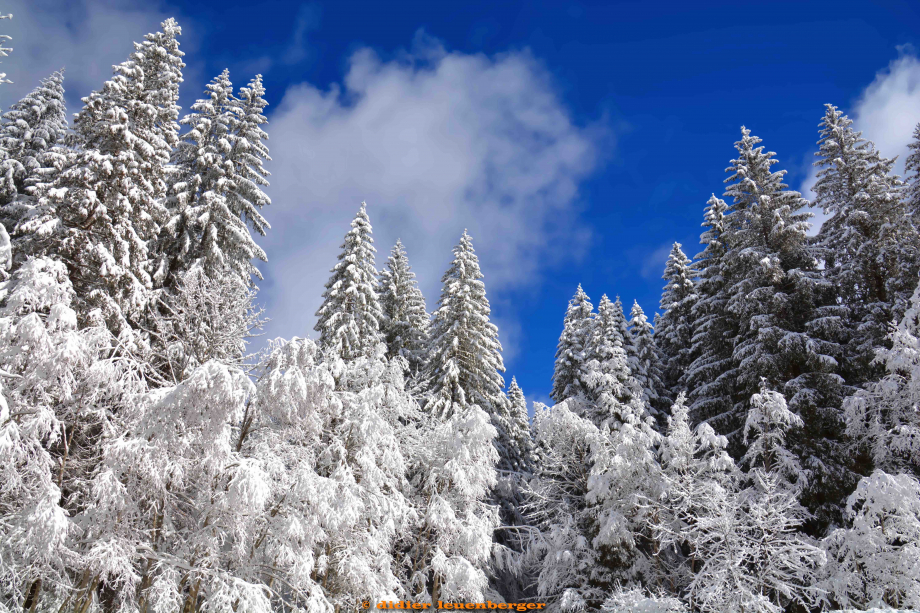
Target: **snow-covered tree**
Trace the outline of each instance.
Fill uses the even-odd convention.
[[[159,240],[159,261],[155,278],[160,285],[171,289],[186,270],[198,263],[214,278],[229,272],[248,284],[251,276],[262,277],[251,261],[257,258],[266,262],[266,255],[253,239],[239,211],[233,209],[240,190],[249,183],[249,178],[239,174],[241,167],[234,158],[241,107],[234,97],[228,69],[224,71],[207,85],[206,98],[196,101],[180,123],[190,127],[173,154],[174,170],[169,198],[170,220],[164,224]]]
[[[918,123],[913,134],[913,139],[908,146],[911,152],[906,159],[905,164],[905,168],[907,187],[906,202],[909,213],[916,227],[920,226],[920,123]]]
[[[726,217],[728,205],[713,194],[708,201],[703,226],[707,229],[701,234],[700,243],[705,245],[703,251],[695,256],[693,270],[697,277],[697,291],[699,299],[691,306],[692,334],[689,366],[679,379],[678,386],[688,390],[692,422],[697,423],[710,420],[717,428],[730,413],[732,402],[731,395],[734,371],[732,364],[732,340],[738,325],[726,308],[725,279],[723,272],[724,259],[728,249],[725,235],[727,222]]]
[[[780,613],[790,605],[808,607],[819,601],[821,593],[814,588],[819,570],[826,561],[824,551],[799,532],[808,514],[796,498],[796,488],[791,487],[784,473],[794,462],[782,444],[787,428],[800,423],[788,409],[782,395],[765,388],[751,399],[751,409],[745,433],[755,432],[750,452],[745,459],[751,466],[748,477],[752,485],[738,493],[720,486],[708,490],[710,509],[697,518],[694,544],[702,562],[689,587],[692,606],[703,611],[746,611]]]
[[[594,312],[590,300],[579,284],[575,294],[569,302],[563,324],[563,329],[558,342],[555,360],[552,390],[550,396],[557,403],[580,395],[586,397],[588,392],[584,377],[584,365],[590,359],[587,355],[588,347],[591,341]]]
[[[256,75],[247,86],[240,89],[238,98],[232,102],[236,109],[236,119],[232,132],[233,137],[230,157],[235,167],[234,190],[228,195],[228,204],[230,211],[264,236],[270,224],[261,216],[260,209],[272,203],[262,188],[269,185],[267,178],[270,174],[263,166],[263,161],[271,161],[268,148],[264,141],[269,139],[262,126],[269,123],[263,112],[268,103],[264,98],[265,90],[262,81],[262,75]]]
[[[377,294],[378,283],[374,257],[376,250],[373,244],[372,229],[366,210],[366,204],[362,202],[341,247],[341,252],[323,294],[323,302],[317,313],[318,321],[314,329],[320,333],[319,343],[323,348],[347,360],[363,355],[371,355],[382,340],[381,329],[384,319],[384,315]]]
[[[510,403],[510,416],[508,437],[509,441],[508,465],[506,470],[518,471],[527,473],[533,470],[533,442],[530,430],[529,419],[526,399],[522,390],[517,383],[513,376],[507,391]]]
[[[508,401],[503,392],[504,382],[501,374],[504,369],[497,327],[489,321],[491,311],[478,261],[469,235],[464,231],[459,243],[453,250],[454,258],[449,268],[442,278],[443,285],[438,308],[434,313],[430,333],[428,369],[428,399],[426,410],[435,418],[446,419],[464,407],[477,405],[491,416],[497,428],[507,429]]]
[[[416,458],[413,481],[418,497],[418,521],[411,533],[411,545],[405,558],[405,589],[410,600],[430,602],[445,601],[483,601],[488,585],[487,569],[491,560],[493,532],[498,525],[498,509],[488,503],[490,492],[496,483],[496,464],[499,458],[494,443],[497,432],[487,413],[476,404],[457,404],[450,415],[426,423],[421,433],[425,451]]]
[[[584,384],[587,388],[585,399],[576,398],[573,407],[599,427],[605,424],[615,431],[625,420],[624,415],[636,411],[643,416],[647,408],[641,387],[632,374],[628,361],[621,322],[622,311],[617,312],[616,305],[604,294],[599,304],[587,348],[587,362],[582,366]]]
[[[825,578],[820,585],[828,591],[828,599],[842,608],[870,608],[912,610],[920,608],[920,482],[913,476],[906,474],[892,475],[877,469],[870,476],[863,478],[848,499],[845,513],[848,527],[835,529],[823,542],[829,561]]]
[[[663,379],[661,364],[661,356],[653,335],[653,330],[638,302],[634,302],[631,312],[630,331],[633,346],[635,347],[637,368],[633,375],[644,394],[650,407],[652,414],[663,422],[665,413],[670,405]]]
[[[78,330],[76,312],[71,308],[76,296],[63,263],[45,257],[26,260],[5,285],[0,323],[0,370],[4,394],[0,406],[0,508],[0,580],[3,586],[0,608],[15,610],[60,610],[66,600],[79,607],[90,590],[89,567],[105,548],[81,537],[92,532],[96,519],[90,511],[95,491],[99,488],[100,438],[112,435],[112,416],[126,407],[124,400],[143,391],[142,365],[124,352],[115,353],[118,342],[104,326],[87,326]],[[86,568],[86,582],[76,579]]]
[[[262,315],[263,311],[255,306],[255,291],[235,274],[229,272],[223,275],[211,276],[203,267],[195,266],[182,275],[166,299],[162,295],[149,317],[149,328],[151,351],[148,360],[152,367],[173,385],[185,379],[197,368],[210,360],[215,360],[245,369],[248,363],[247,346],[264,322]]]
[[[147,35],[127,61],[115,67],[115,76],[84,100],[85,106],[75,119],[75,127],[84,148],[40,198],[41,210],[59,219],[60,224],[40,217],[20,227],[21,231],[47,233],[61,229],[61,240],[53,249],[65,258],[76,290],[78,311],[83,317],[96,308],[113,331],[119,331],[137,319],[147,304],[152,281],[149,271],[149,244],[157,235],[168,214],[162,202],[167,190],[166,169],[172,150],[178,143],[178,90],[184,65],[177,37],[182,31],[172,18],[162,23],[162,31]]]
[[[0,187],[0,204],[4,205],[2,222],[12,231],[19,220],[18,210],[22,205],[11,204],[17,195],[24,194],[28,188],[47,178],[50,170],[61,163],[62,154],[55,149],[63,144],[67,130],[66,108],[63,85],[63,71],[58,71],[41,81],[40,85],[11,107],[0,119],[0,150],[4,150],[5,158],[0,164],[2,183]]]
[[[683,252],[680,243],[674,243],[666,264],[663,278],[666,282],[662,292],[660,304],[661,314],[655,320],[654,340],[662,355],[663,367],[663,379],[669,396],[676,397],[680,391],[678,382],[691,363],[691,345],[693,334],[693,308],[698,299],[691,262]]]
[[[920,477],[920,413],[917,408],[920,397],[920,287],[913,294],[908,308],[898,325],[889,334],[891,348],[878,348],[877,359],[887,370],[886,376],[846,399],[844,405],[848,433],[858,445],[861,451],[868,454],[875,466],[891,473],[907,472]]]
[[[638,355],[637,349],[633,341],[633,337],[629,330],[629,326],[622,303],[618,295],[612,306],[612,313],[621,336],[623,340],[623,347],[626,353],[630,372],[634,377],[639,371]]]
[[[547,611],[579,611],[591,606],[597,607],[602,603],[615,580],[609,569],[604,566],[601,554],[592,543],[597,531],[596,517],[587,499],[592,456],[602,443],[600,430],[593,424],[570,410],[569,405],[575,401],[571,399],[549,408],[536,402],[533,428],[536,445],[543,451],[536,476],[527,483],[527,501],[523,508],[531,530],[521,530],[525,555],[523,561],[524,572],[533,578],[538,596],[548,602]]]
[[[835,343],[837,319],[821,308],[835,309],[835,285],[821,276],[815,254],[806,237],[810,213],[805,210],[807,203],[798,192],[790,191],[783,182],[785,171],[770,170],[777,161],[746,128],[742,128],[742,139],[735,144],[739,154],[728,170],[726,195],[734,199],[724,233],[728,249],[723,259],[725,307],[739,323],[732,345],[733,407],[724,421],[715,426],[717,431],[728,436],[740,456],[740,434],[752,398],[759,391],[763,378],[769,388],[782,390],[791,411],[803,418],[806,427],[797,430],[789,445],[801,459],[812,488],[803,499],[817,516],[816,530],[820,532],[825,524],[839,519],[839,502],[856,482],[842,444],[842,425],[839,408],[846,389],[836,370],[843,350]]]
[[[882,158],[872,143],[861,138],[861,133],[854,130],[850,119],[829,103],[821,124],[818,159],[815,165],[819,169],[815,186],[816,202],[829,217],[822,225],[817,238],[825,264],[824,276],[834,284],[847,311],[842,322],[825,319],[823,327],[834,326],[837,337],[848,345],[842,372],[852,386],[875,378],[873,364],[875,348],[886,344],[887,325],[894,319],[899,319],[917,283],[917,274],[920,269],[920,239],[905,201],[903,183],[892,174],[893,160]]]
[[[694,574],[702,564],[696,544],[701,537],[698,520],[701,516],[714,514],[715,510],[711,503],[718,500],[725,489],[733,490],[737,473],[734,462],[726,451],[727,443],[725,437],[717,435],[709,424],[703,423],[691,430],[685,393],[680,393],[670,410],[667,433],[661,440],[658,453],[661,470],[661,485],[657,499],[648,500],[647,520],[653,560],[649,573],[651,586],[676,595],[685,596]]]
[[[385,323],[383,327],[389,357],[402,356],[408,362],[409,372],[415,376],[422,372],[425,364],[429,327],[429,319],[424,298],[418,286],[415,274],[411,269],[402,242],[398,239],[387,261],[386,267],[380,272],[379,299],[385,318]]]

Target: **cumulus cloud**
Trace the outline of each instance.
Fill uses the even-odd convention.
[[[889,158],[898,156],[894,172],[903,176],[905,162],[915,126],[920,122],[920,61],[914,48],[901,45],[898,49],[899,57],[891,62],[887,68],[878,72],[872,82],[865,88],[848,114],[854,122],[854,127],[863,133],[863,137],[874,142],[882,155]],[[813,199],[814,195],[812,189],[816,182],[816,171],[813,167],[800,189],[806,198]],[[816,216],[813,220],[812,233],[816,233],[825,217],[820,210],[815,210]]]
[[[274,318],[268,335],[310,335],[322,292],[343,237],[361,201],[366,200],[376,239],[378,267],[382,267],[391,246],[401,237],[431,310],[436,307],[441,277],[463,230],[468,228],[480,259],[488,291],[508,355],[513,353],[517,317],[501,298],[504,291],[537,283],[543,267],[583,253],[590,235],[575,223],[579,183],[597,167],[603,130],[598,126],[577,126],[559,97],[545,68],[526,50],[491,56],[446,51],[440,43],[420,32],[411,48],[386,61],[366,47],[352,54],[343,83],[324,90],[306,82],[290,88],[270,118],[272,165],[271,208],[266,212],[273,229],[263,242],[269,256],[262,293]]]
[[[81,107],[80,98],[101,87],[104,81],[112,77],[112,66],[124,61],[133,50],[132,41],[141,41],[146,33],[156,30],[161,22],[168,17],[176,17],[181,26],[188,22],[175,10],[167,10],[155,3],[140,3],[130,0],[4,0],[2,9],[4,13],[13,13],[13,19],[0,23],[1,32],[13,37],[11,56],[4,59],[3,69],[14,83],[2,86],[0,104],[4,109],[37,86],[40,80],[56,70],[65,68],[65,85],[69,110],[74,113]],[[183,50],[187,53],[195,49],[194,39],[186,33],[181,40]],[[186,68],[186,81],[194,71],[194,66]]]

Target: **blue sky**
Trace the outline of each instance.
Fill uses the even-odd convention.
[[[156,28],[162,17],[176,16],[183,28],[187,66],[182,105],[187,108],[209,79],[228,66],[236,86],[262,72],[268,92],[273,205],[264,213],[274,228],[261,242],[269,254],[261,295],[272,318],[269,336],[310,335],[322,287],[349,222],[362,198],[367,200],[381,263],[396,237],[402,238],[432,310],[437,302],[439,280],[462,229],[469,228],[482,261],[487,289],[506,350],[506,365],[531,399],[547,401],[557,340],[566,304],[580,281],[596,305],[602,293],[621,296],[627,309],[636,298],[651,317],[657,307],[665,258],[673,240],[682,242],[689,256],[696,254],[704,204],[712,192],[720,195],[741,125],[751,128],[777,156],[793,188],[807,188],[823,103],[838,104],[890,156],[901,153],[920,114],[920,2],[524,2],[173,2],[11,0],[0,8],[15,15],[5,31],[14,36],[12,55],[2,64],[15,83],[2,91],[4,108],[51,70],[66,64],[71,110],[127,56],[131,41]]]

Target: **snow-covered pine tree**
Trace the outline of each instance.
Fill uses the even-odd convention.
[[[265,254],[252,238],[244,220],[231,207],[231,201],[237,198],[238,185],[249,180],[238,175],[239,167],[232,158],[234,144],[238,136],[233,132],[239,122],[240,106],[234,97],[228,69],[224,71],[206,86],[207,98],[197,100],[180,123],[190,127],[173,154],[174,168],[171,179],[171,191],[167,203],[170,210],[170,220],[164,224],[159,239],[158,252],[159,259],[155,279],[159,286],[172,290],[186,271],[196,264],[201,265],[209,275],[216,278],[228,273],[249,284],[252,276],[262,277],[251,261],[257,258],[266,262]]]
[[[557,403],[580,395],[587,398],[588,392],[584,379],[584,365],[588,360],[587,351],[591,339],[594,314],[590,299],[579,284],[575,294],[569,302],[563,324],[563,329],[558,342],[555,360],[552,390],[550,396]]]
[[[385,318],[383,329],[389,357],[401,356],[407,361],[410,375],[418,377],[423,371],[426,360],[426,350],[430,323],[424,299],[410,266],[402,242],[398,239],[387,261],[386,267],[380,272],[379,299]]]
[[[477,257],[474,251],[471,237],[464,231],[459,243],[453,250],[454,258],[449,268],[442,278],[443,285],[438,308],[434,313],[430,333],[428,372],[428,399],[426,410],[436,419],[446,419],[463,407],[476,404],[492,417],[494,425],[501,430],[499,437],[507,436],[508,401],[503,392],[504,382],[501,374],[504,370],[497,327],[489,321],[491,311]]]
[[[629,326],[622,303],[618,295],[612,306],[612,313],[623,340],[623,347],[626,353],[630,372],[634,377],[639,371],[639,367],[637,349],[633,341],[633,337],[629,330]]]
[[[906,201],[907,208],[915,227],[920,227],[920,123],[918,123],[913,134],[913,139],[908,146],[911,152],[906,159],[905,164],[905,170],[907,186]]]
[[[668,258],[662,278],[666,281],[660,301],[661,314],[655,319],[654,340],[662,355],[663,381],[668,397],[676,398],[681,390],[678,382],[691,363],[691,345],[693,333],[693,308],[698,299],[691,262],[683,252],[680,243],[674,243]]]
[[[835,342],[836,330],[821,307],[832,307],[837,302],[833,283],[821,277],[815,255],[806,237],[808,222],[807,201],[783,184],[784,171],[772,171],[774,153],[766,152],[749,130],[742,127],[742,139],[735,144],[739,154],[729,167],[726,194],[734,200],[724,233],[728,249],[723,260],[725,306],[739,322],[737,336],[732,340],[734,372],[733,407],[726,421],[715,426],[717,431],[728,436],[740,453],[739,438],[751,400],[766,380],[767,387],[782,390],[791,411],[804,418],[805,427],[795,431],[790,446],[803,461],[810,488],[803,501],[817,516],[813,529],[820,531],[831,521],[839,520],[839,504],[856,481],[842,446],[843,426],[839,409],[845,390],[841,377],[835,373],[842,350]]]
[[[899,323],[889,334],[890,348],[878,348],[877,360],[887,371],[886,376],[846,399],[843,406],[847,424],[847,432],[857,444],[860,452],[868,455],[875,467],[893,473],[906,472],[920,478],[920,413],[916,410],[920,395],[920,287],[914,291],[907,310]]]
[[[877,378],[878,369],[873,366],[876,347],[887,345],[887,327],[890,322],[900,318],[917,282],[917,274],[920,269],[920,239],[903,196],[904,186],[891,172],[894,160],[882,158],[872,143],[861,138],[861,133],[854,130],[850,119],[829,103],[821,125],[817,166],[816,204],[829,216],[822,226],[816,239],[825,263],[824,277],[836,287],[846,311],[836,309],[825,317],[821,326],[831,328],[840,341],[847,344],[846,359],[841,362],[841,371],[850,385],[858,385]]]
[[[599,428],[605,424],[612,430],[617,430],[626,420],[625,415],[637,410],[640,416],[646,413],[647,406],[640,385],[633,376],[628,364],[621,322],[622,310],[617,314],[616,305],[604,294],[599,304],[586,352],[587,361],[582,367],[582,378],[587,388],[585,398],[574,398],[571,406]]]
[[[84,100],[85,106],[75,119],[75,127],[84,148],[40,198],[40,208],[47,212],[52,209],[63,225],[63,238],[55,249],[65,258],[77,293],[78,311],[84,318],[96,308],[113,331],[120,331],[138,318],[147,304],[151,287],[149,242],[157,236],[168,214],[162,203],[167,188],[166,169],[172,150],[178,142],[178,100],[183,62],[177,39],[182,30],[172,18],[162,22],[162,31],[146,35],[144,43],[135,43],[135,51],[127,61],[115,67],[115,76]],[[24,230],[47,232],[55,223],[36,220]]]
[[[385,318],[377,294],[377,272],[375,265],[372,229],[366,210],[366,204],[362,202],[341,247],[341,252],[323,294],[323,302],[317,313],[318,321],[314,328],[320,334],[319,343],[322,348],[346,360],[354,359],[362,355],[372,355],[376,350],[376,345],[383,340],[380,330]]]
[[[631,310],[630,331],[633,344],[636,350],[637,368],[634,377],[642,390],[654,416],[662,423],[670,405],[663,379],[660,352],[655,342],[653,330],[640,306],[636,300]]]
[[[688,369],[680,376],[678,386],[689,391],[691,423],[711,422],[718,431],[725,431],[723,425],[731,411],[735,370],[732,361],[732,341],[736,335],[737,321],[726,309],[725,277],[723,272],[724,260],[728,247],[725,234],[727,222],[726,217],[728,205],[713,194],[707,203],[703,227],[707,229],[701,234],[700,243],[705,245],[703,251],[696,255],[692,266],[697,279],[697,293],[699,298],[691,308],[692,334]]]
[[[267,178],[270,174],[263,166],[263,161],[271,161],[268,148],[264,141],[269,139],[262,126],[269,123],[263,112],[268,103],[264,98],[265,91],[262,81],[262,75],[256,75],[247,86],[240,89],[238,98],[232,101],[236,111],[236,119],[232,131],[233,136],[230,157],[235,167],[234,188],[228,195],[228,205],[231,212],[264,236],[266,231],[270,226],[260,213],[260,209],[272,203],[262,188],[269,185]]]
[[[11,107],[0,119],[0,147],[5,153],[6,158],[0,164],[2,183],[0,187],[0,203],[3,207],[0,220],[12,232],[21,217],[18,210],[24,206],[13,204],[17,196],[25,193],[28,188],[47,178],[50,169],[61,165],[63,154],[55,149],[62,145],[68,129],[63,84],[63,71],[57,71],[41,81],[40,85]]]
[[[513,376],[507,391],[510,405],[510,417],[508,438],[510,442],[507,446],[509,453],[507,459],[507,470],[529,473],[533,470],[533,442],[530,427],[526,399],[522,390],[517,383]]]

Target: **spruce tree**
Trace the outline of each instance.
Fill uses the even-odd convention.
[[[734,368],[732,362],[732,343],[737,327],[736,319],[726,309],[725,279],[723,271],[724,261],[728,248],[725,234],[727,222],[726,217],[728,205],[713,194],[708,201],[703,226],[707,229],[701,234],[700,241],[706,247],[694,257],[693,270],[697,277],[697,291],[699,298],[691,307],[692,335],[690,354],[691,363],[679,379],[679,387],[689,390],[690,413],[692,423],[708,422],[718,431],[725,431],[722,425],[730,414],[732,403],[731,393],[734,382]]]
[[[63,144],[68,129],[63,84],[63,71],[57,71],[41,81],[40,85],[11,107],[0,119],[0,146],[6,157],[0,165],[3,183],[0,189],[0,205],[6,206],[2,221],[12,231],[19,219],[15,205],[9,206],[15,199],[47,176],[56,163],[60,164],[62,154],[55,149]]]
[[[196,101],[180,123],[190,127],[173,155],[175,167],[169,202],[171,218],[163,227],[160,238],[159,263],[155,279],[161,285],[172,289],[187,269],[198,263],[214,278],[227,271],[249,285],[251,276],[262,277],[250,261],[256,258],[266,261],[265,253],[253,240],[245,223],[238,212],[230,209],[240,185],[248,180],[238,174],[239,168],[231,155],[238,136],[234,131],[239,121],[240,107],[234,97],[228,69],[224,71],[207,85],[207,98]]]
[[[517,383],[513,376],[507,391],[510,405],[510,416],[508,437],[509,441],[508,447],[509,451],[507,458],[508,470],[517,471],[527,473],[533,471],[533,442],[530,430],[529,419],[526,400],[523,392]]]
[[[817,516],[816,530],[836,519],[841,499],[854,480],[841,445],[843,424],[838,412],[844,391],[840,375],[835,374],[841,352],[819,309],[836,301],[833,284],[820,276],[817,259],[807,240],[807,201],[782,183],[785,171],[771,171],[775,154],[757,146],[761,140],[742,127],[742,139],[735,144],[740,156],[732,162],[726,195],[733,199],[732,211],[726,218],[725,238],[728,248],[723,263],[725,306],[738,321],[737,335],[732,339],[733,389],[731,414],[717,430],[735,440],[736,450],[751,398],[765,384],[772,389],[781,389],[791,410],[805,420],[805,428],[798,430],[791,445],[802,460],[812,486],[804,499]]]
[[[351,225],[351,230],[346,234],[337,263],[331,271],[332,275],[325,285],[322,304],[316,314],[318,318],[314,330],[320,333],[319,343],[322,348],[343,359],[350,360],[363,355],[372,355],[378,343],[383,340],[380,330],[384,317],[377,293],[378,286],[374,255],[376,250],[373,244],[372,229],[366,210],[366,205],[363,201]]]
[[[429,329],[429,316],[426,309],[425,301],[410,266],[402,242],[398,239],[387,261],[387,266],[380,272],[379,299],[385,318],[383,329],[388,351],[388,358],[400,356],[407,361],[409,372],[416,376],[422,372],[425,363]]]
[[[477,257],[473,248],[471,237],[464,231],[459,244],[453,249],[454,259],[442,279],[442,289],[438,309],[434,312],[430,334],[428,370],[428,401],[425,409],[436,419],[447,419],[462,408],[475,404],[488,413],[499,430],[499,437],[506,436],[507,400],[503,392],[504,382],[501,373],[504,369],[497,327],[489,321],[491,311]]]
[[[916,284],[920,260],[920,237],[911,221],[908,208],[903,200],[903,185],[891,172],[894,161],[882,158],[871,142],[865,140],[852,128],[852,121],[829,103],[821,125],[817,166],[820,170],[814,190],[817,195],[815,202],[829,217],[822,226],[817,238],[825,266],[824,277],[837,288],[844,309],[828,310],[820,325],[847,344],[846,359],[842,361],[842,373],[852,386],[876,378],[878,371],[872,364],[876,347],[886,345],[887,327],[891,321],[899,319]]]
[[[612,430],[617,430],[625,421],[625,414],[635,411],[640,415],[645,415],[646,406],[641,386],[633,376],[628,361],[620,318],[616,305],[604,294],[599,304],[587,353],[588,359],[584,367],[587,395],[583,402],[583,415],[599,428],[605,425]]]
[[[661,313],[655,321],[654,340],[662,355],[663,381],[669,396],[676,397],[681,390],[678,382],[691,363],[691,346],[693,334],[693,309],[698,298],[691,262],[683,252],[680,243],[674,243],[670,252],[663,276],[666,282],[662,292],[660,304]]]
[[[591,339],[594,313],[590,299],[579,284],[575,294],[569,302],[563,324],[563,329],[558,342],[556,354],[551,398],[557,403],[580,395],[587,398],[587,389],[583,380],[584,374],[584,365],[589,358],[586,353]]]
[[[60,174],[51,189],[46,190],[42,198],[60,219],[64,235],[56,250],[65,258],[77,291],[79,311],[83,317],[96,308],[114,331],[121,330],[139,317],[148,302],[151,286],[149,242],[155,238],[167,216],[163,201],[167,189],[166,170],[172,149],[178,144],[178,91],[183,63],[177,39],[182,30],[172,18],[162,23],[162,31],[146,35],[144,43],[135,43],[135,51],[127,61],[115,67],[115,76],[100,89],[84,99],[85,107],[75,118],[75,127],[83,147],[72,164]],[[57,225],[52,222],[43,222],[31,230]]]
[[[920,123],[918,123],[913,134],[913,139],[908,146],[911,152],[906,159],[905,168],[907,186],[906,202],[909,215],[910,215],[915,227],[920,227]]]
[[[639,370],[638,356],[637,349],[634,343],[632,335],[630,334],[628,321],[625,315],[625,311],[618,295],[612,306],[612,314],[615,320],[617,329],[619,329],[631,374],[636,375]]]
[[[265,91],[262,81],[262,75],[256,75],[247,86],[240,89],[238,98],[231,103],[235,106],[236,117],[232,132],[233,139],[230,157],[234,166],[234,189],[229,193],[228,204],[230,211],[245,222],[263,236],[270,226],[259,211],[272,202],[261,188],[269,185],[267,178],[270,174],[263,166],[263,161],[271,161],[268,148],[264,141],[269,139],[262,126],[268,123],[263,111],[268,104],[264,97]]]
[[[660,353],[653,336],[653,330],[638,302],[634,302],[631,312],[630,331],[637,358],[637,370],[634,376],[652,411],[652,415],[663,422],[670,404],[663,382]]]

